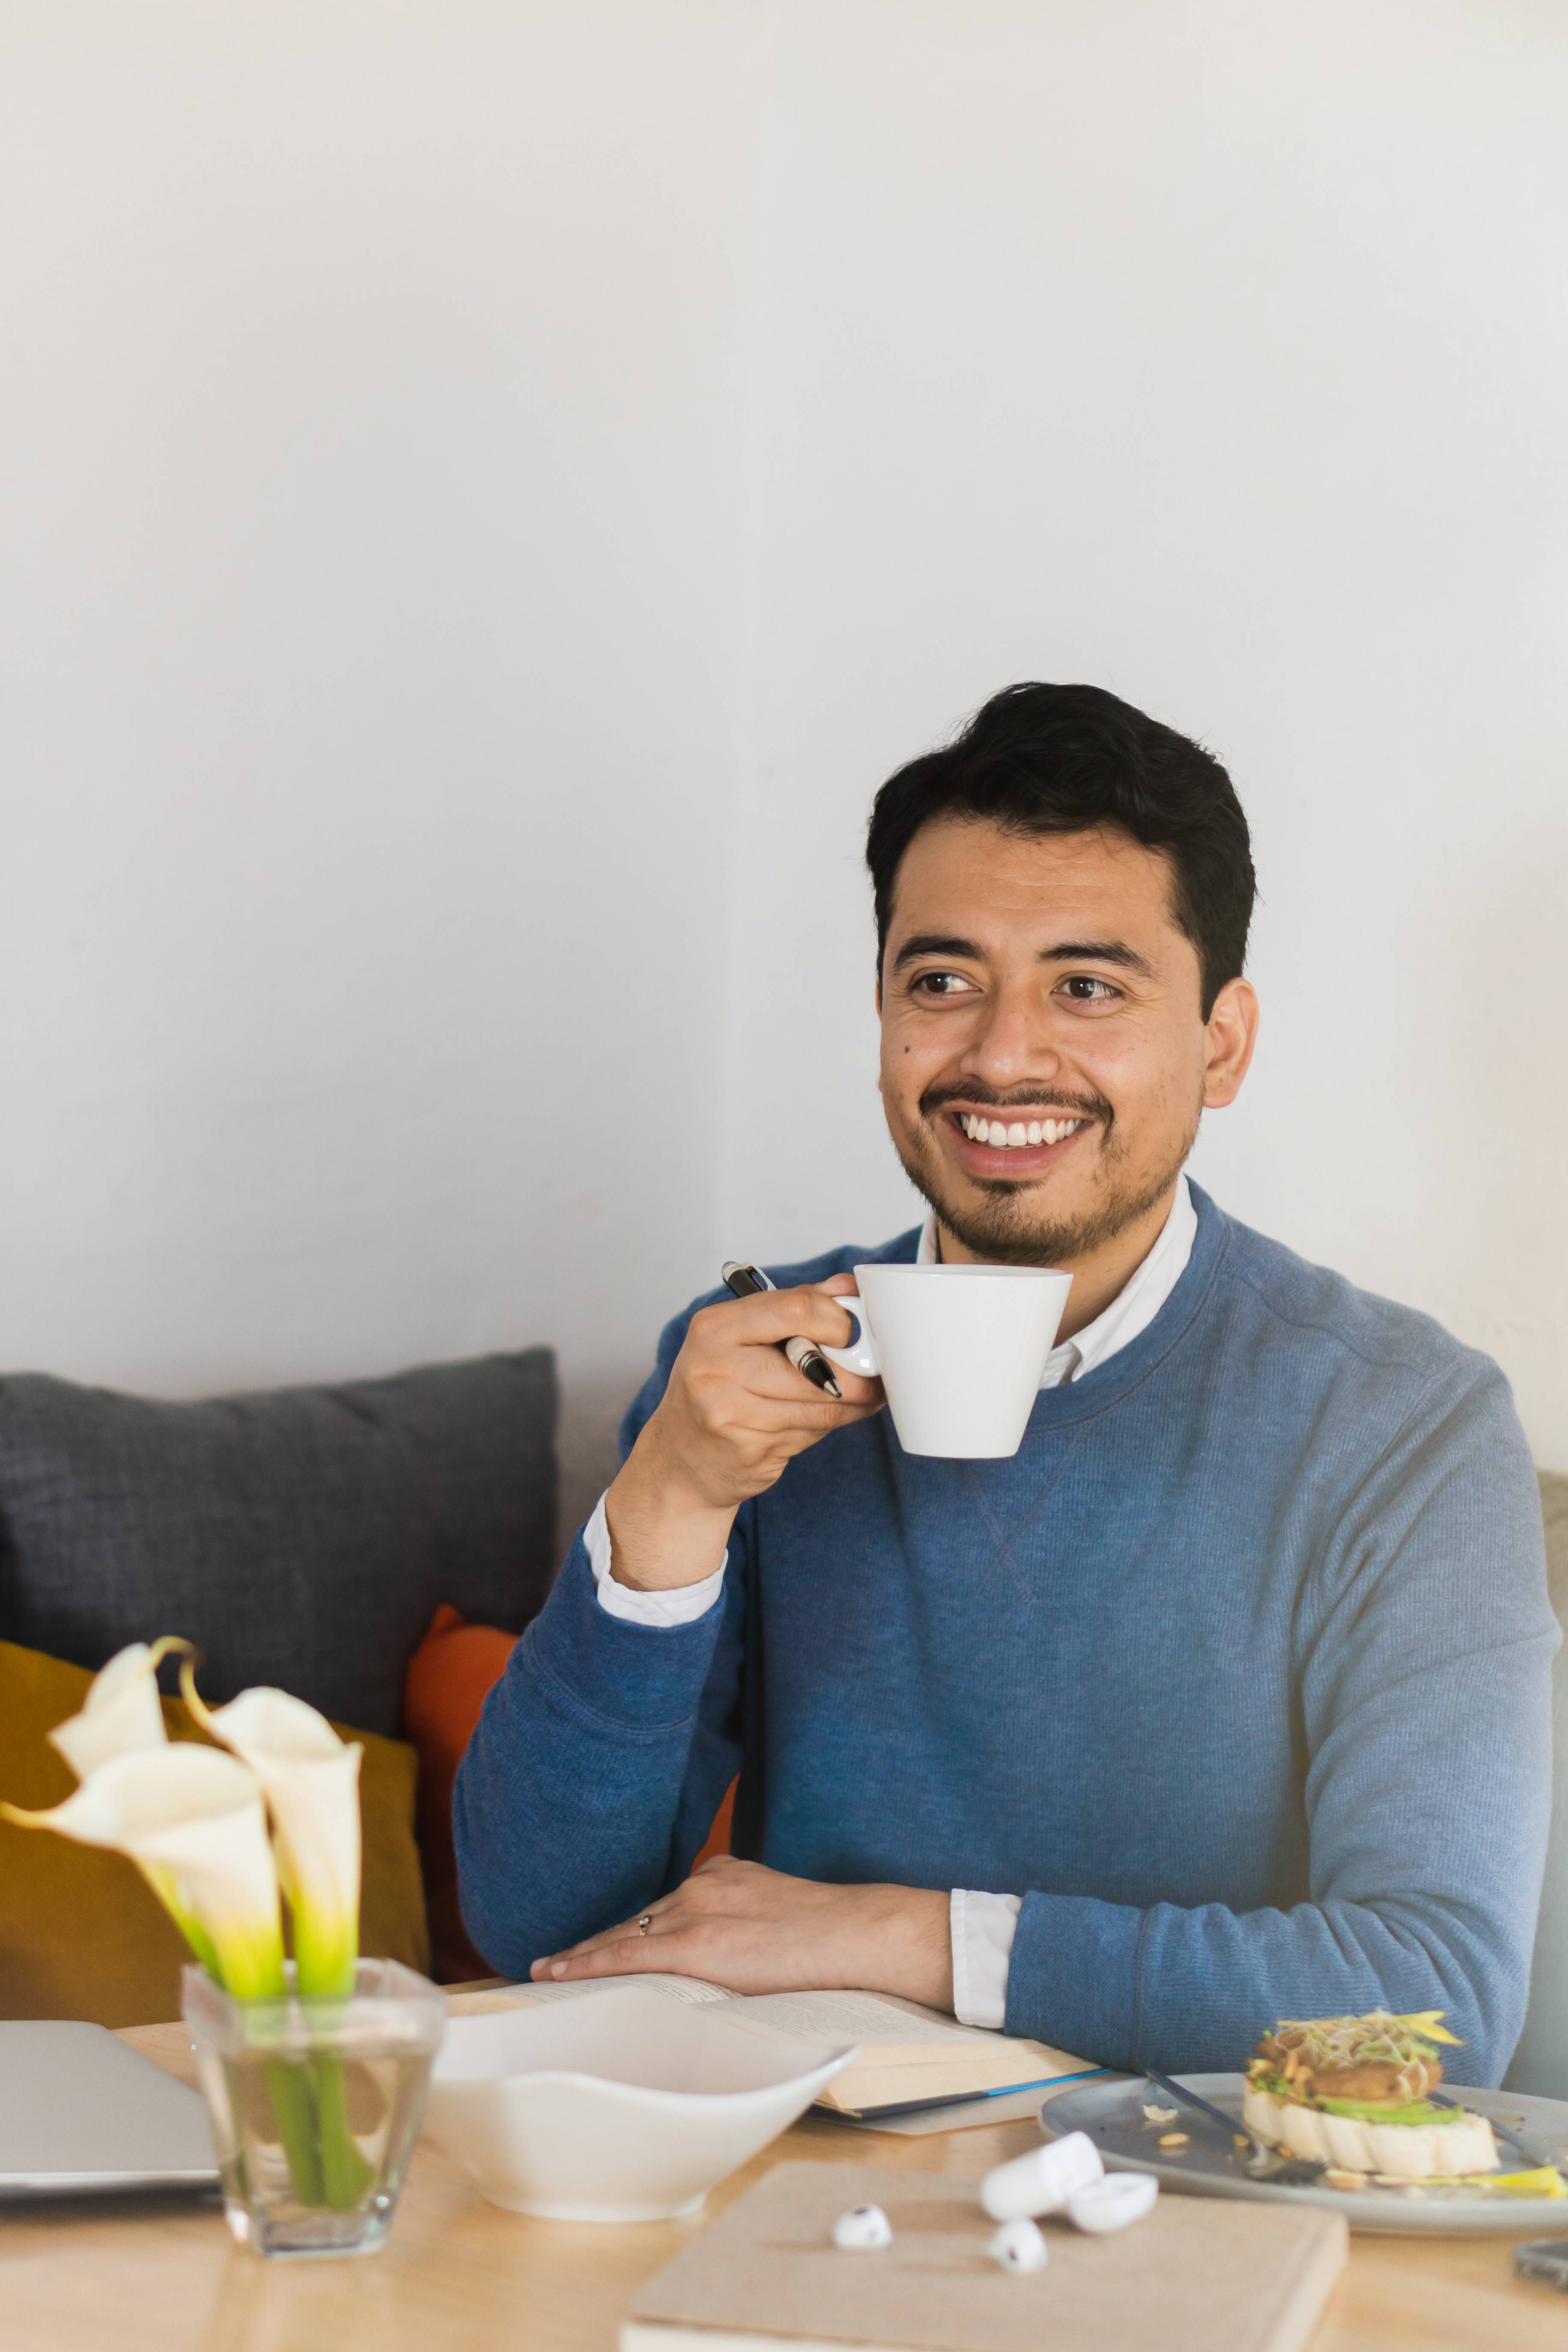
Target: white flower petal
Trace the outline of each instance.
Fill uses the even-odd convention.
[[[79,1712],[54,1727],[47,1737],[82,1781],[102,1764],[119,1754],[163,1747],[166,1735],[155,1679],[156,1667],[165,1645],[136,1643],[120,1651],[94,1678]]]
[[[259,1685],[241,1692],[234,1700],[215,1709],[201,1709],[202,1726],[249,1762],[255,1754],[301,1757],[328,1757],[342,1753],[344,1745],[322,1714],[304,1702],[278,1689]]]
[[[279,1690],[256,1686],[210,1712],[202,1706],[189,1673],[184,1677],[184,1695],[201,1724],[237,1753],[259,1780],[271,1815],[279,1876],[292,1912],[298,1984],[304,1993],[334,1993],[352,1990],[357,1948],[361,1862],[361,1822],[358,1784],[362,1748],[342,1741],[322,1715],[301,1701]]]
[[[276,1874],[257,1779],[241,1762],[217,1750],[184,1742],[118,1755],[99,1768],[68,1800],[47,1812],[24,1813],[6,1806],[6,1816],[27,1826],[52,1829],[81,1843],[119,1851],[137,1864],[197,1950],[229,1990],[242,1997],[282,1990],[282,1954]]]

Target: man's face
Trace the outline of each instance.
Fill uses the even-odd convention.
[[[942,817],[921,828],[899,867],[879,998],[881,1029],[880,1085],[891,1135],[908,1173],[967,1255],[994,1261],[1061,1265],[1082,1258],[1146,1215],[1170,1190],[1194,1140],[1202,1106],[1233,1099],[1251,1050],[1232,1051],[1237,1015],[1253,1005],[1246,982],[1230,982],[1204,1024],[1198,952],[1172,918],[1170,862],[1114,827],[1031,839],[981,821]]]

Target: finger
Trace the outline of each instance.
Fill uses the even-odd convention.
[[[552,1981],[573,1981],[636,1973],[668,1973],[700,1974],[685,1931],[676,1931],[660,1936],[639,1937],[605,1943],[595,1949],[548,1963],[548,1975]]]
[[[679,1889],[675,1894],[653,1900],[635,1919],[624,1921],[531,1964],[531,1974],[539,1975],[556,1962],[574,1958],[614,1942],[634,1938],[645,1941],[639,1922],[645,1917],[654,1921],[678,1900]]]
[[[847,1346],[852,1338],[853,1325],[848,1313],[817,1286],[806,1286],[754,1294],[742,1299],[722,1302],[693,1318],[693,1330],[707,1331],[710,1318],[728,1341],[742,1345],[773,1345],[796,1335],[827,1345]]]
[[[786,1401],[750,1394],[710,1425],[717,1429],[769,1441],[799,1437],[807,1442],[865,1419],[881,1409],[881,1392],[863,1402],[834,1402],[805,1381],[802,1391]]]
[[[784,1403],[804,1403],[811,1401],[808,1391],[820,1402],[826,1396],[775,1347],[746,1351],[740,1372],[745,1393]],[[832,1368],[846,1403],[878,1406],[884,1401],[880,1380],[866,1380],[835,1364]]]

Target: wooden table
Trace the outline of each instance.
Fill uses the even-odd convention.
[[[234,2245],[216,2210],[174,2200],[68,2200],[0,2210],[0,2345],[5,2352],[614,2352],[618,2320],[634,2290],[705,2221],[610,2227],[532,2221],[488,2205],[450,2161],[427,2140],[419,2146],[389,2242],[379,2254],[358,2260],[268,2263]],[[1310,2352],[1568,2352],[1568,2302],[1551,2289],[1513,2278],[1506,2242],[1461,2238],[1417,2241],[1362,2236]],[[706,2212],[717,2211],[781,2158],[879,2164],[971,2177],[1038,2142],[1033,2123],[1005,2124],[923,2137],[858,2132],[810,2115],[712,2194]],[[188,2039],[181,2025],[131,2029],[122,2037],[185,2081],[195,2080]],[[493,2005],[492,1995],[456,1995],[455,2010]],[[1150,2352],[1159,2346],[1158,2316],[1151,2315]]]

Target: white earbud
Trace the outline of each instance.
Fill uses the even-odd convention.
[[[1019,2216],[1004,2223],[988,2242],[987,2253],[1004,2270],[1016,2274],[1037,2272],[1045,2266],[1048,2259],[1048,2250],[1042,2233],[1032,2220]]]
[[[886,2212],[879,2205],[868,2205],[842,2213],[834,2223],[833,2237],[835,2246],[846,2250],[867,2251],[885,2249],[891,2242],[892,2232]]]

